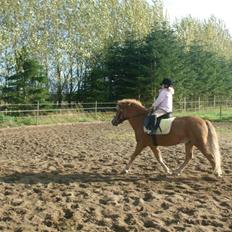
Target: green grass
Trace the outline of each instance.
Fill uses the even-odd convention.
[[[113,117],[114,113],[92,113],[80,112],[74,114],[70,113],[62,114],[51,114],[40,116],[37,118],[34,116],[19,117],[13,116],[8,116],[1,114],[0,117],[0,128],[11,127],[16,127],[26,125],[44,125],[51,124],[74,123],[84,122],[105,121],[111,121],[112,117]],[[176,112],[173,114],[175,117],[180,116],[188,116],[192,115],[199,116],[206,119],[213,121],[226,122],[232,122],[232,109],[223,109],[222,113],[220,113],[220,109],[212,109],[208,110],[194,112],[189,111],[183,112]]]
[[[228,110],[223,110],[220,114],[220,110],[212,110],[214,109],[206,111],[190,112],[177,112],[173,115],[176,117],[177,116],[198,116],[203,118],[206,119],[213,121],[219,121],[228,122],[232,122],[232,109]]]

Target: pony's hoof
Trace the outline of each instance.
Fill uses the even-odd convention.
[[[181,173],[177,171],[173,171],[175,172],[172,172],[172,176],[176,176],[174,177],[179,176],[181,175]]]
[[[128,174],[129,170],[125,169],[126,170],[124,170],[119,174]]]
[[[173,175],[173,172],[169,170],[167,171],[167,175],[170,175],[168,176]]]
[[[164,175],[168,177],[169,177],[173,175],[173,172],[169,171]]]
[[[214,175],[218,178],[222,178],[222,174],[218,174],[218,173]]]

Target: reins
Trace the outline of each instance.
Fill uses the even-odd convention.
[[[143,113],[141,113],[130,117],[123,119],[126,120],[127,120],[138,117],[143,116],[147,113],[145,112]]]

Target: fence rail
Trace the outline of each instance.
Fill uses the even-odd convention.
[[[63,115],[79,117],[80,116],[82,117],[88,115],[96,116],[100,114],[113,113],[116,109],[116,102],[100,102],[94,101],[96,102],[72,103],[67,103],[57,104],[47,103],[27,104],[0,104],[0,124],[6,118],[12,117],[17,119],[18,118],[34,118],[36,122],[35,124],[38,124],[38,120],[47,116],[65,116]],[[180,101],[174,101],[174,112],[178,114],[179,113],[197,113],[201,112],[204,113],[211,112],[217,114],[218,119],[222,118],[224,114],[230,114],[232,118],[232,100],[223,100],[219,101],[214,99],[210,101],[208,100],[202,100],[199,98],[198,100],[190,101],[184,99]],[[152,103],[146,103],[145,106],[150,107]]]

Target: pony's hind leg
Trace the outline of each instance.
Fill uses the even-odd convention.
[[[131,154],[130,160],[123,171],[121,172],[124,173],[128,173],[129,170],[132,164],[132,163],[137,156],[138,155],[139,155],[142,150],[143,150],[144,146],[143,144],[137,143],[136,146],[135,150],[132,155]]]
[[[213,156],[210,152],[206,145],[202,145],[200,146],[198,145],[197,147],[208,160],[209,161],[211,165],[213,170],[215,169],[215,161]],[[221,174],[217,176],[219,176],[222,174],[220,173]]]
[[[167,174],[172,174],[172,173],[168,167],[163,160],[160,150],[155,146],[152,146],[151,149],[157,160],[161,165]]]
[[[173,172],[173,175],[180,175],[186,167],[190,160],[192,159],[193,155],[193,147],[192,143],[189,142],[185,144],[185,150],[186,154],[184,162],[180,167]]]

